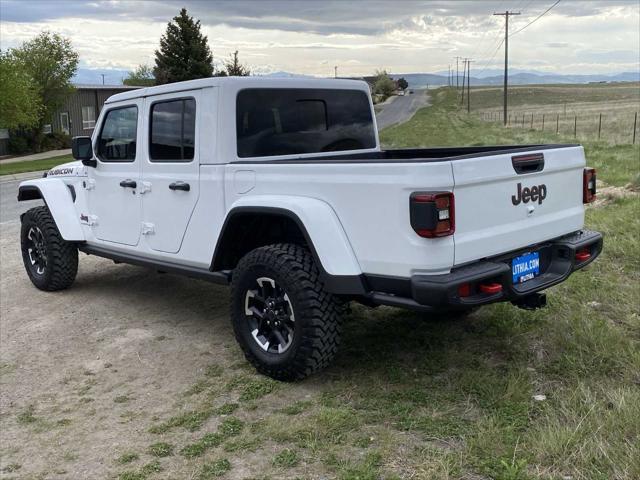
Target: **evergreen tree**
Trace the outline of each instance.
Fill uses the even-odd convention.
[[[238,51],[236,50],[231,56],[230,60],[225,63],[226,73],[229,76],[250,76],[250,70],[245,66],[240,63],[238,57]]]
[[[200,21],[194,21],[193,17],[188,15],[186,9],[182,8],[179,14],[168,24],[166,32],[160,39],[160,49],[156,50],[155,67],[153,71],[157,84],[163,84],[213,76],[213,57],[207,42],[207,37],[202,35],[200,31]]]

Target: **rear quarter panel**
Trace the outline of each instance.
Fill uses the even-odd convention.
[[[427,239],[418,237],[412,229],[409,220],[409,197],[412,192],[420,190],[450,190],[454,187],[450,162],[422,163],[308,163],[286,164],[256,162],[255,164],[228,164],[225,176],[225,202],[229,208],[245,196],[243,203],[251,204],[251,197],[269,195],[307,197],[323,201],[333,209],[344,231],[363,273],[403,277],[409,277],[413,272],[434,273],[447,273],[453,264],[453,238]],[[318,249],[329,252],[338,246],[327,245]],[[342,238],[327,238],[325,242],[342,242]]]

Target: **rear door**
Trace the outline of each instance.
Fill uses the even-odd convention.
[[[456,223],[454,236],[456,265],[511,251],[582,229],[584,221],[584,210],[582,200],[582,178],[585,161],[582,147],[566,147],[512,154],[511,153],[455,160],[451,161],[454,178],[455,210]]]
[[[170,253],[175,253],[179,251],[188,224],[199,197],[199,157],[198,140],[200,133],[197,120],[200,113],[201,90],[194,90],[150,97],[146,98],[145,113],[148,136],[146,140],[146,146],[148,153],[142,166],[142,187],[144,191],[142,197],[143,233],[146,237],[148,245],[154,250]]]

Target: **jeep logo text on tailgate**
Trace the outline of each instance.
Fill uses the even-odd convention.
[[[534,202],[537,201],[540,205],[546,197],[547,193],[547,188],[545,184],[543,184],[536,186],[522,188],[522,184],[518,182],[517,187],[517,191],[516,195],[513,195],[511,199],[514,206],[518,205],[521,203],[527,203],[530,201]]]

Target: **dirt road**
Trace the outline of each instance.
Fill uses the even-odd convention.
[[[0,238],[0,478],[59,478],[80,479],[115,478],[127,472],[158,478],[195,478],[209,463],[229,470],[225,478],[244,478],[269,470],[276,447],[270,442],[260,442],[267,455],[247,455],[244,449],[231,453],[210,446],[193,458],[177,452],[201,438],[204,433],[222,431],[223,445],[244,438],[247,425],[275,405],[282,407],[308,395],[313,382],[290,387],[284,397],[268,396],[278,385],[253,373],[236,347],[228,317],[228,289],[203,282],[154,272],[81,254],[80,269],[75,285],[65,292],[47,293],[34,289],[24,272],[19,249],[19,226],[16,207],[9,211],[8,200],[15,201],[16,183],[2,184],[4,202]],[[150,444],[166,441],[176,452],[165,458],[149,453]],[[260,415],[242,406],[260,400]],[[153,427],[174,418],[173,425],[152,433]],[[186,425],[174,420],[182,415]]]

